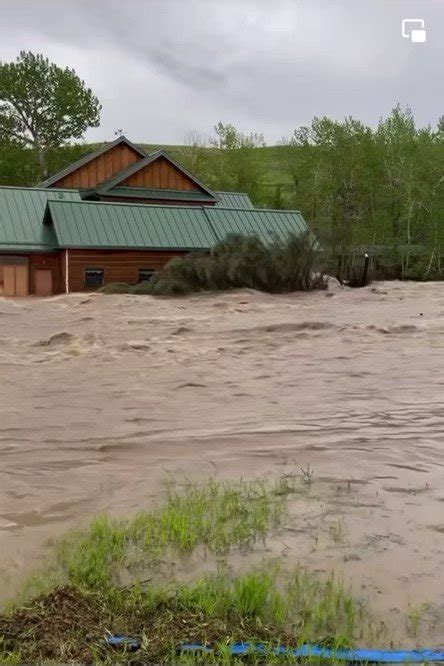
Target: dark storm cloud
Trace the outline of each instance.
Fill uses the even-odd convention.
[[[435,123],[444,110],[442,65],[444,52],[444,4],[436,0],[412,2],[310,0],[267,2],[263,0],[228,1],[224,0],[128,0],[125,4],[111,0],[15,1],[4,0],[0,4],[0,58],[11,59],[23,48],[43,52],[56,62],[72,66],[96,92],[103,104],[102,127],[87,134],[90,139],[110,138],[117,127],[123,127],[135,141],[182,142],[185,132],[194,129],[207,134],[218,120],[232,122],[245,131],[262,130],[270,142],[290,133],[295,126],[309,122],[314,115],[327,115],[339,119],[351,114],[374,126],[398,102],[411,105],[419,124]],[[401,18],[425,18],[428,36],[426,44],[413,44],[401,37]]]

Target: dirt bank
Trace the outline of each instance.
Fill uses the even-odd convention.
[[[126,515],[153,502],[167,473],[197,477],[277,476],[310,466],[315,470],[310,492],[294,501],[287,529],[267,545],[269,553],[293,561],[302,560],[319,570],[337,569],[373,602],[399,635],[415,641],[414,630],[404,619],[407,612],[414,623],[427,623],[427,638],[437,643],[443,635],[444,592],[440,573],[444,565],[444,372],[444,286],[438,283],[380,283],[374,288],[278,296],[245,291],[215,296],[201,295],[178,300],[133,296],[70,295],[48,299],[0,300],[0,375],[0,563],[1,597],[9,596],[44,551],[44,542],[102,511]]]

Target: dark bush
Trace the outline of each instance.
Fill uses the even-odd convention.
[[[259,238],[252,236],[231,235],[217,245],[208,253],[195,253],[182,257],[174,258],[154,279],[152,293],[158,295],[183,294],[204,290],[224,290],[236,288],[250,288],[270,292],[286,292],[298,290],[309,290],[320,286],[320,280],[315,278],[316,263],[318,254],[312,237],[308,234],[303,236],[292,236],[285,242],[277,242],[266,246]]]
[[[149,295],[153,293],[153,281],[143,281],[137,284],[131,285],[128,288],[127,293],[146,295]]]
[[[102,287],[98,290],[100,293],[111,294],[117,294],[128,293],[130,290],[130,285],[125,283],[119,282],[113,282],[115,283],[110,283]]]
[[[157,295],[182,295],[199,291],[214,291],[238,288],[249,288],[274,293],[295,291],[299,290],[303,291],[325,287],[321,274],[316,269],[318,254],[312,237],[308,234],[303,236],[292,236],[285,242],[276,242],[267,246],[256,236],[229,235],[225,240],[219,243],[209,253],[197,252],[174,258],[148,282],[131,285],[120,283],[111,283],[98,290],[107,294],[123,293]]]

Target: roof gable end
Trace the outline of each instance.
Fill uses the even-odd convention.
[[[217,196],[198,179],[185,168],[175,160],[164,150],[159,150],[150,154],[143,159],[127,167],[101,185],[97,192],[104,194],[117,186],[148,187],[154,187],[158,189],[175,190],[181,189],[189,191],[198,190],[205,193],[210,198],[217,202]],[[162,161],[166,161],[169,167],[182,176],[182,188],[172,185],[165,173],[165,181],[168,186],[163,186],[154,179],[152,182],[143,182],[143,174],[157,163]]]
[[[139,162],[146,157],[146,153],[140,148],[127,139],[124,135],[117,138],[117,139],[110,143],[106,143],[101,146],[95,151],[86,155],[42,182],[38,187],[48,188],[62,180],[98,158],[119,146],[125,146],[131,151],[138,155]]]

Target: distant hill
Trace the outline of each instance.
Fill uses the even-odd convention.
[[[284,184],[291,185],[291,179],[284,166],[285,154],[287,150],[287,146],[272,145],[264,147],[255,148],[255,154],[265,167],[267,181],[271,184]],[[190,150],[190,146],[182,145],[148,144],[138,144],[147,152],[151,152],[159,149],[163,149],[170,153],[174,158],[180,161],[180,156],[185,154]],[[215,150],[211,147],[203,149],[210,152]],[[99,144],[91,144],[93,150]]]

